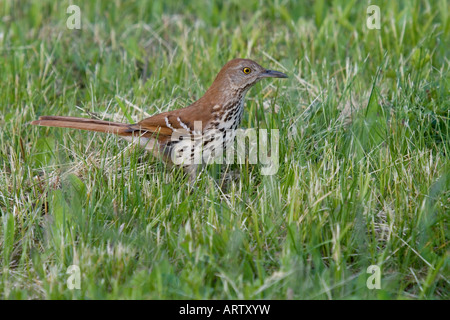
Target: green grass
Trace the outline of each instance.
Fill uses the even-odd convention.
[[[369,30],[366,26],[368,1],[314,1],[194,1],[184,4],[172,1],[78,1],[82,17],[82,30],[69,30],[66,25],[68,1],[23,1],[5,0],[0,5],[0,299],[425,299],[449,299],[450,127],[449,49],[450,29],[447,1],[370,1],[381,8],[381,30]],[[43,115],[89,116],[92,112],[105,119],[128,122],[154,113],[184,107],[200,97],[225,62],[234,57],[252,58],[265,67],[289,73],[289,80],[264,81],[249,92],[242,127],[280,129],[280,168],[275,176],[262,176],[259,165],[235,165],[226,169],[238,177],[224,183],[218,166],[210,167],[193,186],[179,170],[170,170],[146,153],[113,136],[75,130],[29,126],[29,122]],[[367,267],[374,264],[381,267],[381,290],[370,290],[366,287]],[[70,264],[81,268],[81,290],[69,290],[66,284]]]

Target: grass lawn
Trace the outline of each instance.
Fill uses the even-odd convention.
[[[0,299],[450,299],[449,239],[450,189],[449,4],[448,0],[378,1],[205,1],[26,1],[2,0],[0,10]],[[149,154],[112,135],[67,129],[29,126],[29,122],[43,115],[95,116],[112,121],[135,122],[150,115],[187,106],[203,94],[221,68],[230,58],[251,58],[267,68],[286,72],[290,79],[262,81],[248,92],[242,128],[279,129],[279,168],[275,175],[263,175],[259,164],[210,165],[192,185],[179,169],[170,169]],[[76,3],[81,11],[81,30],[67,28],[67,7]],[[367,28],[367,7],[372,4],[380,6],[380,29]],[[373,264],[380,268],[380,289],[369,289],[366,282],[373,283],[367,270]],[[80,290],[68,287],[76,274],[80,274]],[[81,272],[70,274],[72,264]]]

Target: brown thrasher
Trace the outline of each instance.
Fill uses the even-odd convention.
[[[217,150],[229,147],[233,144],[237,128],[241,122],[244,106],[244,99],[248,90],[262,78],[288,78],[284,73],[265,69],[255,62],[248,59],[233,59],[223,67],[210,87],[201,98],[187,107],[154,115],[135,124],[129,124],[82,118],[59,116],[43,116],[30,124],[53,127],[62,127],[116,134],[131,142],[139,144],[147,150],[158,156],[162,156],[164,161],[181,165],[190,175],[190,179],[195,178],[197,165],[210,158],[212,154],[218,154]],[[198,150],[203,153],[203,160],[198,161]]]

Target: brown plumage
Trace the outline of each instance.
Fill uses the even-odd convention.
[[[156,155],[163,155],[165,160],[174,160],[174,147],[181,146],[179,136],[197,136],[203,139],[207,137],[209,142],[219,131],[228,146],[234,139],[234,134],[241,121],[245,95],[249,88],[262,79],[271,77],[280,78],[286,78],[286,74],[276,71],[267,70],[252,60],[246,59],[235,59],[228,62],[219,72],[213,83],[201,98],[187,107],[154,115],[135,124],[128,124],[74,117],[54,116],[43,116],[30,124],[34,125],[69,128],[116,134],[131,142],[139,144]],[[190,173],[191,178],[195,177],[197,165],[193,160],[195,149],[189,145],[192,151],[183,155],[183,167]],[[211,144],[206,150],[210,153],[217,145]],[[200,147],[205,147],[206,143],[201,142]],[[179,137],[174,139],[175,132]],[[229,133],[225,138],[225,132]]]

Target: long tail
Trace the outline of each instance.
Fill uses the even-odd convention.
[[[134,130],[131,127],[132,125],[122,123],[112,122],[100,120],[81,118],[76,117],[56,116],[41,116],[38,120],[31,122],[32,125],[36,125],[52,127],[58,127],[78,129],[116,134],[122,136],[128,136],[132,135]]]

